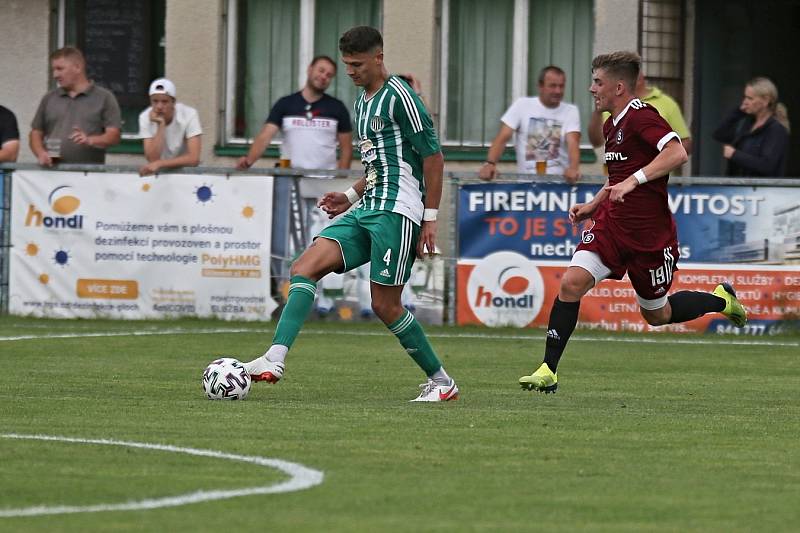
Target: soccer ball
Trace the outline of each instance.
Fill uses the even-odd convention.
[[[246,398],[251,386],[251,378],[241,362],[233,358],[220,358],[211,362],[206,368],[203,374],[202,385],[208,398],[214,400],[242,400]]]

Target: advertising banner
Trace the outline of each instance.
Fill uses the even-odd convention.
[[[456,295],[456,321],[460,324],[478,323],[493,326],[546,326],[552,302],[557,294],[561,276],[581,239],[582,227],[571,225],[567,216],[570,205],[591,200],[600,185],[578,185],[516,183],[463,185],[458,190],[458,253]],[[671,186],[669,200],[678,228],[681,258],[671,290],[711,290],[722,281],[731,281],[750,314],[750,325],[741,332],[758,334],[776,331],[785,320],[797,320],[800,315],[800,190],[795,188],[726,186]],[[580,325],[610,330],[649,330],[650,326],[641,318],[633,289],[626,279],[621,281],[606,280],[596,287],[581,301]],[[696,331],[735,332],[720,315],[710,315],[691,322],[658,328],[662,331]]]
[[[52,317],[156,318],[182,316],[194,316],[249,320],[268,319],[276,304],[270,296],[270,236],[272,205],[272,176],[238,176],[173,174],[145,177],[129,174],[40,171],[16,171],[12,178],[11,245],[9,309],[12,314]]]

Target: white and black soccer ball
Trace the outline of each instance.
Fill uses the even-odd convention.
[[[211,362],[206,368],[203,374],[202,385],[208,398],[214,400],[242,400],[246,398],[250,390],[252,379],[241,362],[233,358],[220,358]]]

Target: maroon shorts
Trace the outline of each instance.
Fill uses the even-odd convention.
[[[677,235],[673,232],[660,249],[652,251],[642,251],[622,242],[616,238],[605,217],[599,217],[589,229],[583,232],[581,243],[577,246],[577,251],[584,250],[596,253],[611,272],[608,277],[612,279],[622,279],[626,272],[638,296],[646,300],[654,300],[665,297],[671,287],[674,271],[678,270],[677,263],[679,256]]]

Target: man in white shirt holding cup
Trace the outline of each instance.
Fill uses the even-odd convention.
[[[511,105],[501,118],[500,129],[489,150],[486,159],[479,169],[479,178],[492,181],[497,175],[497,166],[509,140],[516,134],[515,142],[517,165],[517,172],[521,174],[562,175],[566,183],[575,184],[580,176],[580,118],[577,106],[563,101],[565,91],[566,75],[562,69],[552,64],[540,70],[537,96],[520,98]]]

